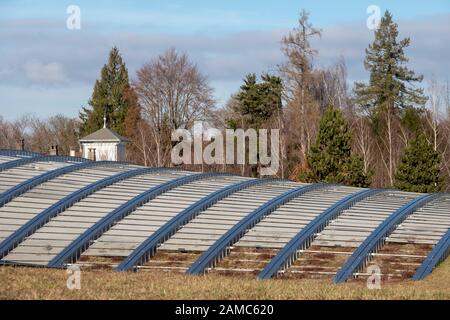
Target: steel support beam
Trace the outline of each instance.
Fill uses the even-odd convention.
[[[90,162],[90,160],[82,158],[77,157],[57,156],[33,156],[31,157],[26,157],[11,161],[6,162],[0,164],[0,172],[3,171],[16,167],[36,162],[43,162],[47,161],[60,162]]]
[[[435,246],[430,252],[417,271],[414,275],[412,279],[415,280],[421,280],[428,276],[434,269],[437,266],[442,262],[449,256],[450,252],[450,228],[446,233]]]
[[[295,198],[304,194],[307,192],[319,189],[328,186],[327,184],[320,183],[295,188],[284,193],[270,200],[256,209],[240,221],[230,229],[222,236],[195,261],[186,272],[188,274],[200,274],[204,273],[206,269],[213,266],[222,258],[227,255],[227,248],[237,242],[248,230],[252,228],[265,217],[273,212],[278,208]]]
[[[286,244],[260,273],[257,278],[264,279],[269,279],[276,275],[281,269],[289,267],[298,257],[298,250],[303,250],[309,247],[316,236],[320,232],[329,224],[329,222],[335,219],[345,210],[362,200],[377,194],[383,191],[382,189],[368,189],[352,194],[338,201],[319,215],[307,225],[295,236]]]
[[[0,149],[0,155],[4,156],[8,156],[17,157],[17,156],[22,157],[30,157],[37,156],[41,155],[41,154],[29,151],[21,150],[14,150],[4,149]]]
[[[120,173],[100,180],[95,182],[68,195],[40,213],[26,223],[3,241],[0,244],[0,259],[4,257],[27,237],[34,233],[38,229],[48,222],[48,221],[76,203],[97,191],[108,186],[135,176],[155,172],[170,170],[166,168],[141,168]]]
[[[399,208],[374,230],[346,261],[342,267],[337,273],[333,279],[333,283],[340,283],[344,282],[356,272],[361,269],[364,268],[371,258],[372,253],[376,253],[383,245],[385,240],[397,227],[400,224],[412,213],[432,201],[443,195],[438,193],[436,194],[427,194],[416,198]]]
[[[15,198],[26,192],[39,185],[62,175],[74,172],[80,170],[103,165],[109,165],[120,166],[120,164],[114,162],[108,161],[89,161],[85,162],[78,163],[46,172],[38,176],[31,178],[0,194],[0,208],[6,204],[11,201]]]
[[[234,193],[256,185],[276,181],[276,179],[256,179],[239,182],[223,188],[201,199],[182,211],[163,225],[141,244],[117,267],[117,271],[127,271],[136,267],[137,265],[145,263],[155,253],[158,246],[169,239],[174,234],[183,226],[193,219],[199,214],[219,201],[229,196]]]
[[[119,221],[139,207],[150,201],[160,195],[172,189],[198,180],[210,178],[216,176],[221,176],[227,174],[207,173],[200,173],[174,179],[152,188],[138,195],[111,212],[96,223],[81,235],[49,262],[48,267],[60,267],[65,263],[69,263],[74,261],[91,245],[92,241],[98,238],[107,231],[118,221]]]

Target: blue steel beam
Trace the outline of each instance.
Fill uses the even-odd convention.
[[[174,179],[152,188],[138,195],[115,209],[88,229],[48,263],[48,267],[59,267],[66,263],[75,261],[90,245],[95,240],[108,230],[118,221],[119,221],[139,207],[150,201],[160,195],[174,188],[199,180],[209,178],[216,176],[228,175],[229,174],[213,173],[200,173]]]
[[[31,163],[43,161],[42,162],[48,161],[61,162],[70,162],[68,161],[77,162],[87,162],[91,161],[83,158],[76,157],[58,156],[33,156],[31,157],[27,157],[3,163],[0,164],[0,172],[6,170],[16,167]]]
[[[276,275],[282,268],[287,268],[294,261],[298,258],[298,250],[303,250],[309,247],[316,236],[320,232],[329,224],[329,222],[335,219],[345,210],[362,200],[384,191],[381,189],[368,189],[352,194],[338,201],[319,215],[307,225],[293,238],[286,244],[260,273],[257,278],[264,279],[269,279]]]
[[[206,269],[215,265],[217,261],[224,257],[227,253],[228,247],[237,242],[247,231],[255,226],[258,222],[281,206],[287,203],[293,199],[306,193],[315,190],[328,186],[328,184],[319,183],[295,188],[284,193],[272,199],[259,207],[249,214],[230,229],[223,235],[194,262],[186,272],[188,274],[199,274],[204,273]]]
[[[29,151],[19,150],[0,149],[0,155],[5,156],[10,156],[14,157],[18,156],[22,157],[23,156],[29,157],[33,156],[37,156],[41,155],[41,154]]]
[[[74,172],[80,170],[89,168],[97,166],[107,165],[120,166],[121,164],[115,162],[107,161],[89,161],[85,162],[78,163],[46,172],[38,176],[31,178],[0,194],[0,208],[15,198],[37,186],[50,180],[62,175]]]
[[[197,216],[201,212],[205,210],[221,200],[229,196],[234,193],[256,185],[276,181],[282,181],[275,179],[256,179],[239,182],[223,188],[199,200],[182,211],[163,225],[141,244],[117,267],[117,271],[126,271],[132,269],[138,265],[144,263],[155,254],[157,247],[162,243],[166,241],[182,227]]]
[[[6,255],[27,237],[34,233],[38,229],[48,222],[48,221],[76,203],[99,190],[113,184],[132,177],[138,175],[168,170],[167,168],[142,168],[124,172],[99,180],[68,195],[40,213],[22,226],[2,242],[0,244],[0,259]]]
[[[416,198],[399,208],[374,230],[346,261],[342,267],[337,273],[333,279],[333,283],[343,283],[356,272],[361,269],[364,268],[371,258],[371,254],[377,252],[383,245],[385,240],[397,227],[400,224],[411,214],[418,209],[424,206],[442,195],[438,193],[436,194],[427,194]]]
[[[438,265],[442,262],[449,256],[450,252],[450,228],[446,233],[435,246],[432,250],[428,255],[412,278],[414,280],[421,280],[428,276],[434,269]]]
[[[26,157],[13,160],[5,162],[0,164],[0,172],[3,171],[19,166],[30,163],[38,161],[44,157],[42,156],[37,156],[33,157]]]

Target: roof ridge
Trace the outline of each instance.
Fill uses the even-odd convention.
[[[112,140],[122,142],[128,142],[129,140],[110,129],[108,128],[102,128],[80,139],[80,142],[94,141],[99,140],[97,141],[103,140],[110,141]]]

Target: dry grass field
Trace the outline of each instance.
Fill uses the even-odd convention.
[[[406,281],[398,283],[382,283],[382,290],[370,290],[361,282],[334,285],[324,280],[280,280],[260,281],[252,278],[211,275],[204,277],[194,277],[175,274],[142,272],[136,273],[118,273],[107,271],[83,271],[81,275],[81,290],[69,290],[66,286],[68,275],[65,270],[51,270],[47,269],[0,267],[0,299],[450,299],[450,259],[446,260],[427,280],[418,282]]]

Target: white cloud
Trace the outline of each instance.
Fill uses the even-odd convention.
[[[64,68],[62,64],[58,62],[43,63],[43,62],[36,60],[31,60],[26,63],[24,67],[25,74],[27,79],[32,83],[37,84],[61,84],[67,81],[64,71]]]
[[[68,31],[63,23],[59,28],[43,21],[35,22],[28,26],[21,20],[21,28],[12,27],[0,28],[0,43],[2,43],[2,58],[0,62],[0,85],[19,88],[26,94],[30,84],[50,88],[57,84],[80,95],[77,99],[71,94],[71,100],[60,101],[61,105],[79,106],[80,102],[88,100],[96,78],[100,76],[101,67],[107,60],[108,51],[113,45],[117,45],[121,51],[129,69],[130,77],[134,78],[137,69],[170,47],[174,47],[188,54],[193,61],[197,63],[202,72],[208,76],[216,90],[216,96],[223,105],[228,96],[238,89],[243,77],[250,72],[260,73],[266,71],[274,71],[283,58],[280,48],[281,36],[290,30],[283,30],[240,32],[216,35],[206,34],[174,34],[126,32],[102,32],[84,24],[81,31]],[[409,66],[419,74],[424,74],[426,78],[433,74],[439,79],[445,80],[450,72],[450,42],[445,40],[450,38],[450,15],[424,17],[420,19],[398,21],[400,37],[411,36],[411,44],[406,53],[410,59]],[[322,39],[313,42],[319,50],[318,65],[326,66],[336,62],[343,56],[346,62],[350,81],[367,79],[368,75],[363,66],[364,52],[374,35],[366,28],[365,21],[324,28]],[[12,96],[16,91],[3,90],[11,102],[17,100]],[[42,108],[47,108],[53,101],[46,104],[43,98],[38,100]]]
[[[10,78],[14,76],[14,68],[10,65],[6,65],[4,66],[0,66],[0,82],[1,80],[2,79],[6,79]]]

